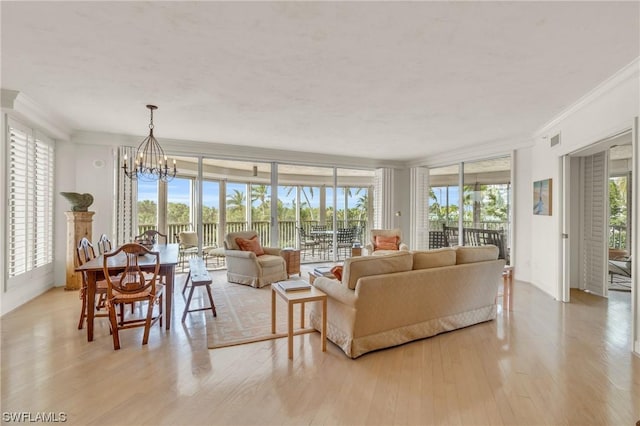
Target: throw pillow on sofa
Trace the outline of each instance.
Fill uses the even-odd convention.
[[[389,236],[375,235],[375,250],[398,250],[399,236]]]
[[[246,239],[238,237],[235,240],[239,247],[243,251],[252,251],[258,256],[264,255],[265,253],[256,235],[250,239]]]
[[[338,281],[342,281],[343,266],[339,265],[335,266],[329,271],[335,276],[335,277]]]

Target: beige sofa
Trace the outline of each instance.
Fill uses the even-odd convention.
[[[319,276],[313,285],[328,294],[328,338],[337,345],[352,359],[374,350],[390,347],[467,326],[494,319],[496,315],[496,297],[505,260],[497,260],[498,248],[493,246],[446,248],[429,251],[401,252],[384,256],[369,256],[348,258],[345,262],[341,281]],[[313,327],[319,330],[321,325],[321,313],[316,303],[310,308],[310,319]]]

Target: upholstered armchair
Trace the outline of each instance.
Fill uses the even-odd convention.
[[[281,249],[277,248],[261,247],[256,231],[232,232],[226,235],[224,243],[227,268],[227,280],[230,282],[248,285],[259,288],[275,282],[287,279],[286,264],[284,259],[281,255]]]
[[[401,242],[402,238],[400,229],[397,228],[393,229],[372,229],[370,232],[370,241],[366,244],[365,248],[368,255],[382,255],[396,253],[399,251],[408,251],[409,247],[404,243]]]

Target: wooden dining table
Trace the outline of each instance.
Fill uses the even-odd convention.
[[[151,250],[159,253],[160,268],[159,273],[160,277],[164,277],[163,281],[166,287],[164,296],[165,302],[165,325],[167,330],[170,329],[172,314],[172,301],[175,273],[175,269],[178,262],[179,244],[155,244]],[[96,285],[97,277],[103,277],[103,267],[104,257],[100,255],[75,269],[76,272],[85,272],[87,276],[87,340],[92,342],[93,338],[95,308],[95,303]],[[122,252],[117,256],[111,257],[108,261],[108,273],[112,276],[124,270],[126,259],[126,255]],[[155,260],[150,256],[141,256],[139,263],[141,269],[152,271],[155,266]]]

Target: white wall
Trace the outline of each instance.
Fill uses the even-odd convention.
[[[532,193],[532,181],[549,178],[553,178],[553,217],[533,216],[531,207],[526,204],[526,196],[520,197],[516,210],[516,220],[520,229],[529,226],[532,238],[530,245],[518,236],[516,277],[522,276],[526,280],[526,265],[521,266],[525,269],[519,274],[520,263],[531,259],[530,282],[561,301],[561,296],[558,270],[560,255],[560,218],[557,208],[560,204],[559,191],[559,163],[561,156],[575,151],[633,127],[634,117],[640,116],[640,61],[636,60],[633,64],[625,68],[581,99],[571,108],[538,132],[534,147],[530,150],[531,170],[516,168],[520,185],[517,189]],[[636,310],[634,315],[635,333],[633,340],[636,348],[640,347],[638,332],[640,328],[640,318]],[[561,144],[551,149],[547,138],[561,132]],[[639,169],[640,160],[635,156],[634,162],[636,173]],[[633,243],[633,252],[638,253],[639,245],[637,239]],[[638,216],[634,218],[633,228],[638,229]],[[524,150],[518,150],[525,157],[528,153]],[[522,182],[529,179],[528,185]]]
[[[410,190],[411,186],[410,181],[410,169],[394,169],[394,188],[393,192],[394,196],[393,210],[395,215],[393,218],[394,227],[397,227],[401,229],[403,239],[408,245],[411,237],[410,226],[411,213],[410,200]],[[398,211],[400,215],[398,216]]]
[[[512,260],[512,264],[514,267],[514,278],[521,281],[532,282],[531,271],[532,266],[530,257],[532,241],[531,225],[529,216],[524,214],[519,214],[522,212],[527,212],[531,213],[533,209],[532,196],[528,196],[531,192],[531,158],[532,154],[530,148],[523,148],[514,153],[512,166],[516,174],[513,190],[514,196],[514,229],[513,242],[515,249],[515,255]]]
[[[72,138],[72,142],[60,143],[56,145],[57,155],[56,192],[68,192],[89,193],[93,195],[94,201],[88,210],[96,213],[93,217],[92,242],[96,243],[101,233],[112,234],[113,198],[114,197],[112,147],[105,145],[85,145]],[[62,196],[58,196],[57,200],[55,222],[56,237],[55,258],[55,286],[64,286],[66,279],[66,236],[67,228],[65,212],[70,210],[70,204]]]
[[[553,178],[553,216],[533,216],[531,206],[527,206],[526,196],[520,196],[516,211],[516,219],[520,227],[528,226],[533,236],[530,246],[518,238],[518,255],[517,264],[530,259],[531,263],[531,275],[529,281],[554,297],[560,299],[558,270],[559,258],[560,219],[558,214],[559,198],[559,163],[562,156],[594,143],[632,126],[633,118],[640,113],[638,102],[639,91],[638,76],[638,61],[635,66],[625,69],[587,95],[566,113],[540,131],[530,152],[531,162],[531,171],[523,170],[522,175],[518,165],[517,169],[519,189],[531,194],[533,181],[549,178]],[[561,144],[551,149],[547,137],[561,132]],[[519,150],[524,156],[528,150]]]

